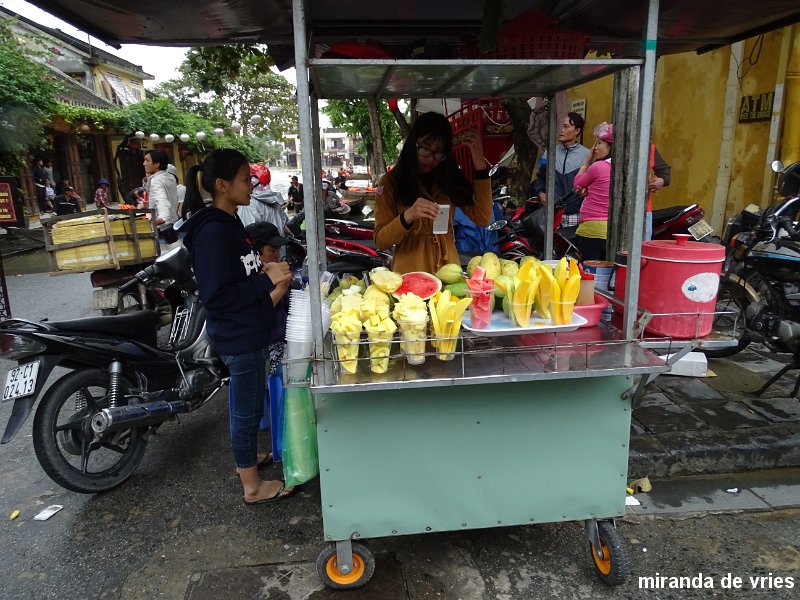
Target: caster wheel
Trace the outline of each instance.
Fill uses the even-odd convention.
[[[334,589],[352,589],[364,586],[371,578],[375,569],[375,560],[373,554],[364,545],[357,543],[352,543],[352,559],[353,567],[350,573],[344,574],[339,571],[335,544],[329,544],[321,552],[316,562],[317,573],[325,586]]]
[[[589,542],[589,550],[597,575],[602,582],[610,587],[622,584],[630,576],[630,567],[628,554],[623,539],[612,522],[602,521],[597,523],[600,540],[600,550],[602,558],[595,552],[595,548]]]

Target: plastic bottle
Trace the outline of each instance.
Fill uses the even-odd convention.
[[[595,304],[594,294],[595,290],[595,283],[593,274],[586,272],[581,275],[580,289],[576,305],[590,305]]]

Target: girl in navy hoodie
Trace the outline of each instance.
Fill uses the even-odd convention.
[[[269,359],[268,348],[275,321],[275,307],[289,288],[292,275],[286,263],[262,264],[258,252],[236,213],[236,207],[249,204],[252,187],[248,162],[245,156],[232,149],[213,150],[202,164],[191,168],[186,177],[186,193],[182,216],[185,222],[179,230],[185,233],[184,242],[191,253],[200,296],[207,313],[207,330],[230,373],[230,397],[229,406],[231,445],[237,470],[243,486],[245,505],[263,504],[288,496],[292,490],[286,489],[282,481],[261,480],[257,467],[270,463],[269,455],[257,453],[258,427],[263,415],[265,385]],[[204,206],[199,185],[212,197],[212,205]]]

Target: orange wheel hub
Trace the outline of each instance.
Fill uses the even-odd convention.
[[[339,585],[349,585],[355,583],[364,575],[365,567],[364,562],[358,554],[352,553],[352,571],[348,574],[343,574],[338,570],[337,558],[335,554],[328,559],[326,566],[326,572],[331,581]]]
[[[608,575],[611,571],[612,566],[611,561],[611,557],[607,545],[601,540],[600,550],[602,554],[602,558],[599,558],[594,547],[592,547],[592,554],[596,565],[599,571],[604,575]]]

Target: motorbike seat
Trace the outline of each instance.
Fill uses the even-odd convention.
[[[662,209],[652,211],[652,218],[654,224],[666,222],[680,215],[685,209],[689,208],[689,205],[683,205],[681,206],[674,206]]]
[[[64,321],[56,321],[44,323],[50,328],[63,332],[75,332],[98,333],[127,337],[146,344],[155,345],[157,327],[161,324],[161,318],[158,312],[149,310],[120,315],[84,318]]]

